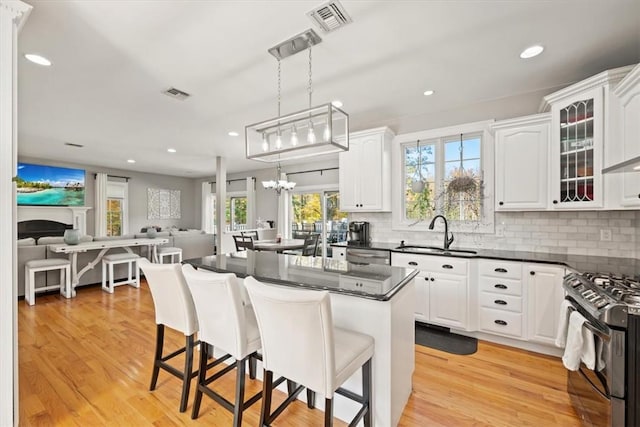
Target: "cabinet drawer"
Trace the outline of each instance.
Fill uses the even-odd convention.
[[[522,284],[521,280],[517,280],[504,278],[500,278],[481,276],[479,279],[479,287],[480,291],[491,292],[501,294],[513,295],[518,296],[522,296]]]
[[[480,297],[479,297],[481,306],[498,310],[504,310],[518,313],[522,313],[522,298],[520,297],[509,295],[498,294],[486,292],[480,292]]]
[[[345,276],[341,275],[339,278],[339,283],[340,287],[345,289],[370,293],[378,294],[382,294],[382,283],[379,281],[371,280],[364,278],[358,278]]]
[[[482,260],[479,264],[478,271],[481,276],[488,276],[504,278],[519,279],[522,277],[522,266],[520,263],[516,263],[505,261]]]
[[[522,337],[523,323],[523,316],[522,314],[505,311],[495,310],[488,308],[481,307],[479,313],[479,330],[487,332],[521,338]]]
[[[434,273],[441,273],[461,275],[467,275],[468,269],[468,260],[453,257],[422,255],[392,253],[392,265],[396,266],[413,268]]]

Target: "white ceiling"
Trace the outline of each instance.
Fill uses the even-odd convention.
[[[352,130],[397,124],[402,117],[418,117],[422,129],[430,128],[429,117],[511,97],[559,88],[609,68],[640,62],[640,0],[510,1],[341,1],[354,23],[327,35],[316,28],[305,14],[323,1],[83,1],[27,0],[34,8],[19,38],[19,53],[41,53],[54,63],[48,68],[19,59],[19,154],[25,156],[115,168],[193,177],[213,175],[216,156],[226,156],[228,173],[274,166],[244,159],[243,126],[276,116],[276,61],[266,49],[309,28],[314,28],[324,40],[313,51],[314,105],[340,99],[350,116]],[[299,54],[282,61],[283,113],[306,108],[307,54]],[[547,47],[541,56],[527,60],[519,59],[519,52],[535,43]],[[180,102],[161,93],[172,86],[192,94],[191,98]],[[81,150],[65,146],[65,142],[85,145]],[[421,95],[428,88],[437,91],[431,98]],[[178,150],[175,155],[166,152],[169,146]],[[133,166],[125,161],[131,157],[137,161]],[[234,129],[241,137],[226,135]],[[393,129],[404,132],[418,129]]]

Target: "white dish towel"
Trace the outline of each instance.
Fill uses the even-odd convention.
[[[561,305],[559,317],[559,321],[555,345],[560,348],[564,348],[566,344],[567,336],[569,321],[570,309],[572,306],[571,302],[565,299],[563,300]]]
[[[564,354],[562,358],[564,366],[568,369],[574,371],[578,370],[581,361],[585,364],[588,369],[594,370],[596,362],[596,355],[594,334],[584,325],[586,320],[581,314],[576,311],[572,311],[569,317],[569,324],[567,330],[567,334],[565,350]]]

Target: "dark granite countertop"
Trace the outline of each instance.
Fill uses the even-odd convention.
[[[476,254],[448,252],[434,252],[426,253],[408,248],[397,249],[400,243],[371,242],[367,245],[353,245],[344,243],[334,244],[330,246],[364,249],[386,250],[396,253],[409,253],[425,255],[462,257],[467,259],[472,258],[491,259],[511,261],[554,264],[563,265],[578,272],[595,272],[640,277],[640,260],[632,258],[624,258],[563,254],[500,250],[476,248],[451,248],[457,250],[475,251]]]
[[[227,272],[234,273],[239,277],[252,276],[261,281],[289,286],[325,290],[336,293],[383,301],[389,300],[419,272],[415,269],[373,264],[361,265],[333,259],[317,257],[308,257],[247,250],[241,252],[184,260],[195,267],[223,273]]]

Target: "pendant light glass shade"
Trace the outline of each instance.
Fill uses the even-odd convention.
[[[283,116],[274,118],[245,127],[246,153],[246,158],[267,162],[294,159],[347,151],[349,147],[349,121],[348,114],[333,105],[328,103]],[[278,147],[278,136],[281,141]]]

